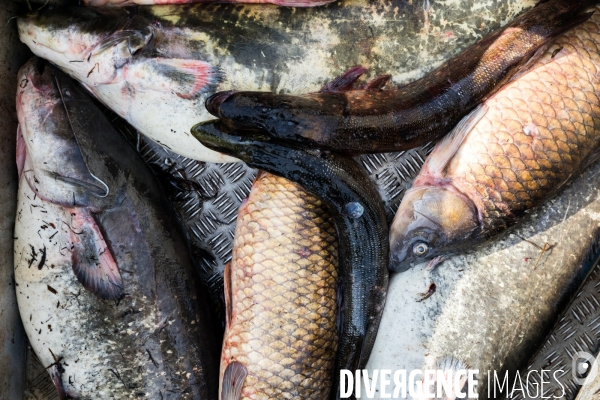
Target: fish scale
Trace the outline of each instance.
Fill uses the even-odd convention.
[[[322,399],[328,396],[337,347],[336,315],[337,239],[332,221],[321,201],[306,192],[297,185],[286,180],[266,173],[260,173],[246,201],[241,207],[238,218],[230,272],[230,285],[231,301],[227,300],[231,313],[224,340],[221,365],[221,382],[229,364],[234,361],[241,363],[248,369],[242,399],[286,398],[309,399]]]
[[[472,198],[480,199],[483,219],[483,228],[490,236],[539,203],[547,194],[562,186],[573,173],[581,168],[600,143],[600,103],[596,93],[600,91],[600,83],[597,78],[600,67],[600,17],[597,11],[588,21],[558,38],[534,69],[513,82],[486,102],[487,112],[471,132],[448,166],[446,176],[451,176],[455,186]]]

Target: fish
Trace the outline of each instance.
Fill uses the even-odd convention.
[[[298,399],[324,399],[329,397],[337,346],[336,312],[338,271],[337,237],[331,218],[322,202],[295,184],[285,179],[263,172],[259,172],[248,197],[239,210],[234,243],[233,258],[225,273],[226,279],[227,326],[221,355],[220,400],[300,398]]]
[[[548,336],[572,299],[583,302],[584,309],[594,309],[594,302],[588,303],[589,296],[577,300],[579,288],[591,271],[598,275],[600,220],[600,163],[585,171],[557,196],[529,215],[513,231],[470,252],[452,256],[440,266],[432,270],[422,263],[405,272],[391,274],[388,295],[377,338],[366,368],[371,379],[375,370],[380,372],[373,399],[384,399],[380,385],[383,370],[406,370],[406,377],[413,370],[440,369],[456,373],[460,368],[478,370],[476,392],[480,398],[500,399],[504,398],[498,385],[494,383],[495,375],[500,383],[508,376],[509,393],[516,388],[510,400],[525,398],[514,383],[519,370],[524,387],[531,358],[546,341]],[[598,341],[592,334],[588,340],[585,335],[598,329],[593,319],[581,314],[568,314],[572,318],[586,318],[563,327],[564,335],[555,336],[557,346],[565,345],[566,349],[560,351],[564,361],[558,361],[552,356],[535,366],[531,378],[539,380],[540,367],[550,371],[544,390],[559,389],[543,395],[561,399],[562,391],[552,374],[565,386],[567,395],[574,392],[569,391],[571,374],[565,366],[571,367],[571,355],[578,351],[581,343],[591,344]],[[427,300],[418,301],[433,281],[438,288]],[[533,385],[529,387],[532,398],[542,398]],[[361,395],[367,398],[367,389],[374,389],[362,384]],[[550,250],[542,251],[548,243]],[[388,384],[387,393],[393,392]]]
[[[207,304],[206,291],[197,281],[189,251],[177,221],[151,171],[131,146],[113,129],[84,89],[63,73],[42,60],[34,58],[20,68],[17,93],[19,125],[17,140],[17,165],[19,173],[19,189],[15,230],[14,269],[19,309],[31,347],[53,380],[60,398],[121,398],[130,397],[204,399],[217,399],[220,338]]]
[[[13,229],[16,215],[17,177],[15,158],[17,120],[15,110],[15,95],[17,84],[17,69],[25,59],[24,47],[19,42],[13,23],[5,22],[8,26],[0,31],[0,59],[4,61],[0,65],[0,104],[0,136],[1,140],[0,153],[0,220],[0,283],[0,295],[0,399],[20,399],[24,398],[26,366],[26,336],[21,322],[16,299],[13,266]],[[0,19],[6,21],[17,13],[18,7],[12,3],[6,3],[0,9]]]
[[[215,0],[84,0],[84,4],[88,6],[99,7],[121,7],[137,5],[150,5],[173,4],[181,4],[211,2]],[[239,3],[262,4],[272,4],[280,6],[295,7],[312,7],[324,5],[335,0],[216,0],[219,3]]]
[[[517,78],[463,119],[452,132],[436,145],[410,189],[405,195],[390,228],[391,270],[398,272],[404,271],[416,263],[441,257],[453,252],[469,249],[503,232],[515,224],[527,213],[539,206],[584,169],[596,160],[600,141],[600,103],[596,94],[600,87],[595,71],[600,71],[600,14],[595,6],[589,10],[596,12],[585,22],[560,36],[535,65],[528,72]]]
[[[333,388],[330,398],[340,399],[339,381],[341,369],[362,369],[369,358],[376,336],[387,293],[388,279],[387,263],[389,256],[387,223],[383,203],[373,182],[353,159],[333,153],[289,148],[274,142],[262,142],[259,135],[237,135],[238,131],[231,132],[220,120],[199,123],[192,128],[192,134],[206,146],[242,159],[246,164],[292,181],[322,201],[331,215],[338,237],[339,270],[340,284],[338,294],[341,298],[338,309],[338,347],[334,369]]]
[[[20,39],[37,55],[50,61],[79,81],[101,101],[145,135],[175,153],[197,160],[209,162],[234,162],[235,158],[211,151],[194,139],[189,131],[194,124],[213,118],[204,105],[206,99],[216,92],[226,90],[256,90],[298,94],[316,91],[340,73],[355,65],[363,65],[374,76],[391,73],[393,83],[406,82],[436,66],[533,3],[529,1],[505,0],[478,8],[476,13],[452,5],[424,5],[402,0],[343,0],[322,7],[290,9],[265,5],[208,4],[145,6],[124,10],[98,9],[72,6],[47,8],[18,17]]]
[[[207,109],[232,129],[255,130],[279,139],[309,147],[318,146],[329,150],[351,154],[378,153],[408,150],[438,139],[449,132],[460,120],[480,103],[496,92],[526,65],[539,49],[543,48],[557,36],[589,18],[590,14],[581,14],[582,10],[596,1],[549,0],[543,2],[505,26],[491,33],[424,77],[406,85],[389,89],[383,89],[392,76],[381,75],[360,86],[355,85],[366,69],[359,67],[351,68],[315,93],[300,96],[265,92],[230,91],[218,92],[206,100]]]

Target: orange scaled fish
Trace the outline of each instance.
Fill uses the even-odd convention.
[[[594,6],[592,17],[582,24],[560,36],[539,61],[466,117],[447,137],[437,144],[414,183],[403,199],[390,230],[391,259],[390,270],[403,272],[415,263],[469,248],[492,237],[516,223],[523,215],[540,205],[585,168],[597,159],[600,140],[600,6]]]
[[[225,285],[227,312],[227,324],[221,359],[221,400],[260,399],[327,399],[331,388],[337,345],[336,310],[337,256],[337,238],[331,218],[321,201],[286,179],[260,172],[247,199],[240,209],[237,222],[232,260],[225,273]]]

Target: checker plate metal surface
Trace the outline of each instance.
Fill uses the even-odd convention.
[[[575,382],[573,371],[573,359],[578,352],[587,352],[597,357],[600,346],[600,266],[596,261],[596,265],[579,290],[569,306],[559,319],[558,322],[546,341],[527,368],[521,375],[523,377],[531,371],[536,371],[530,375],[531,381],[525,390],[533,397],[523,396],[521,392],[515,392],[515,396],[509,398],[516,400],[522,400],[534,398],[553,398],[563,400],[574,400],[582,387]],[[536,392],[536,385],[540,386],[540,376],[537,372],[543,369],[555,372],[561,370],[563,371],[556,374],[557,381],[550,376],[546,376],[544,387],[543,393],[533,396]],[[557,382],[558,381],[564,387],[564,391]]]

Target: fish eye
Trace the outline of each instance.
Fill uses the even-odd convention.
[[[425,256],[428,252],[429,251],[429,247],[427,243],[422,242],[418,242],[413,245],[413,249],[412,250],[414,255],[418,257],[420,257]]]

